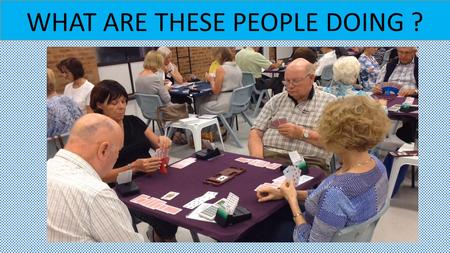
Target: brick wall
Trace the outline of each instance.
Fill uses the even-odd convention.
[[[47,66],[55,71],[56,77],[56,88],[57,92],[62,93],[65,85],[70,81],[64,80],[61,74],[56,68],[56,64],[66,57],[76,57],[81,61],[85,70],[85,77],[91,82],[95,84],[99,81],[99,76],[97,64],[97,56],[95,47],[49,47],[47,50]],[[204,79],[204,74],[207,72],[212,61],[212,47],[171,47],[173,56],[172,57],[173,62],[178,66],[180,73],[186,78],[192,74],[196,75],[199,79]],[[269,48],[270,59],[276,59],[276,51],[274,47]],[[191,62],[191,67],[189,67],[189,55]],[[177,52],[178,54],[178,60],[177,57]]]
[[[171,48],[173,56],[172,57],[173,62],[177,65],[181,74],[186,78],[191,74],[196,75],[199,79],[204,79],[204,75],[208,70],[211,63],[213,61],[212,56],[212,47],[189,47],[189,51],[187,47],[179,47],[177,48]],[[191,68],[189,66],[189,54],[190,52]],[[178,62],[177,59],[177,51],[178,53]]]
[[[97,64],[96,47],[49,47],[47,50],[47,67],[51,69],[55,72],[56,78],[56,90],[58,93],[62,93],[66,84],[71,81],[63,79],[62,75],[55,66],[62,60],[68,57],[75,57],[79,59],[82,63],[85,71],[85,78],[91,82],[95,84],[99,81],[99,77]]]

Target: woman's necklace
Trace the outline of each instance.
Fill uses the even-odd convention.
[[[343,173],[349,171],[349,170],[354,168],[361,167],[365,166],[371,163],[372,162],[372,158],[370,157],[369,159],[362,161],[356,163],[350,166],[346,167],[342,166],[340,170],[339,169],[340,173]]]

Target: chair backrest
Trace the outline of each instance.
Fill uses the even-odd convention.
[[[366,221],[362,223],[350,226],[340,230],[335,234],[332,240],[334,242],[370,242],[372,238],[375,228],[378,222],[382,215],[386,212],[389,207],[388,201],[386,201],[382,209],[374,216]]]
[[[390,59],[390,56],[393,50],[394,49],[388,49],[390,50],[386,50],[384,54],[382,63],[380,67],[381,67],[388,63]]]
[[[235,114],[243,112],[247,110],[249,106],[251,98],[252,90],[254,85],[252,84],[253,85],[249,85],[235,89],[232,94],[231,99],[230,108],[230,112],[231,114]]]
[[[254,76],[253,77],[252,73],[246,72],[242,72],[242,82],[243,86],[252,85],[256,83]]]
[[[47,160],[51,158],[56,154],[59,149],[63,148],[66,143],[69,136],[69,133],[65,133],[63,134],[47,138]]]
[[[159,106],[163,106],[163,104],[159,96],[158,95],[139,93],[135,93],[136,100],[141,110],[143,115],[146,119],[153,120],[157,120],[157,109]]]
[[[330,65],[324,66],[320,79],[320,85],[323,86],[330,86],[331,82],[333,78],[333,66],[331,63]]]

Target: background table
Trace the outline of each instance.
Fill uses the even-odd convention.
[[[371,96],[377,99],[383,99],[387,100],[387,108],[388,108],[394,105],[399,104],[401,105],[406,99],[406,97],[399,97],[395,95],[375,95],[375,94]],[[401,120],[403,118],[413,118],[418,119],[418,112],[407,112],[409,113],[399,111],[397,112],[388,111],[388,116],[393,119]],[[413,105],[417,105],[418,104],[418,100],[419,99],[415,98],[413,104]]]
[[[172,87],[169,92],[171,96],[171,97],[176,98],[191,97],[193,102],[194,112],[197,113],[196,98],[200,96],[204,96],[213,94],[212,93],[211,84],[205,81],[201,81],[186,85],[181,85],[183,86],[178,85],[172,86]],[[183,100],[185,99],[180,99]]]
[[[198,161],[182,169],[169,168],[168,174],[145,175],[134,179],[140,188],[141,194],[146,194],[153,197],[160,198],[169,191],[175,191],[181,194],[166,204],[182,208],[183,210],[176,215],[171,215],[157,210],[153,210],[128,201],[136,196],[121,198],[130,210],[150,215],[174,224],[191,230],[191,233],[200,233],[211,237],[219,241],[234,241],[238,239],[247,231],[256,224],[262,221],[287,204],[287,202],[283,200],[261,203],[257,202],[255,188],[262,183],[269,182],[283,174],[279,169],[273,170],[261,168],[235,161],[239,157],[251,157],[224,152],[225,153],[221,156],[209,161]],[[213,191],[218,192],[216,198],[206,202],[213,203],[222,198],[226,198],[229,192],[233,192],[240,197],[239,205],[248,209],[252,214],[252,219],[224,228],[217,224],[189,219],[185,218],[192,210],[181,207],[193,199],[202,195],[208,191]],[[247,169],[246,171],[223,185],[218,187],[202,183],[204,179],[215,175],[222,170],[231,166]],[[325,175],[319,168],[310,168],[309,175],[315,177],[298,188],[301,189],[309,189],[314,187],[320,183]]]

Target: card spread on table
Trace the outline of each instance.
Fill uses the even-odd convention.
[[[138,204],[140,204],[144,201],[150,198],[151,197],[145,194],[142,194],[130,200],[130,202]]]
[[[241,157],[237,158],[234,160],[236,161],[249,164],[250,165],[257,167],[270,169],[273,170],[277,169],[282,165],[278,163],[273,163],[266,161],[258,159],[252,159]]]
[[[117,177],[117,184],[125,184],[131,182],[132,178],[132,170],[125,170],[127,171],[120,172]]]
[[[218,193],[216,192],[209,191],[207,192],[201,196],[194,199],[184,205],[183,207],[189,209],[193,209],[200,205],[201,204],[207,201],[215,198]]]
[[[182,169],[195,162],[196,162],[196,158],[192,157],[191,157],[184,159],[176,163],[171,165],[170,167],[176,168],[178,169]]]
[[[157,198],[152,197],[145,194],[142,194],[130,200],[130,202],[138,204],[150,209],[154,210],[158,210],[172,215],[175,215],[181,211],[183,209],[172,206],[166,204],[166,201],[161,200]],[[177,193],[175,192],[169,192],[167,195],[170,193]],[[179,194],[178,192],[175,196]]]
[[[173,199],[181,193],[171,191],[165,194],[165,195],[161,197],[161,199],[166,200],[171,200]]]

